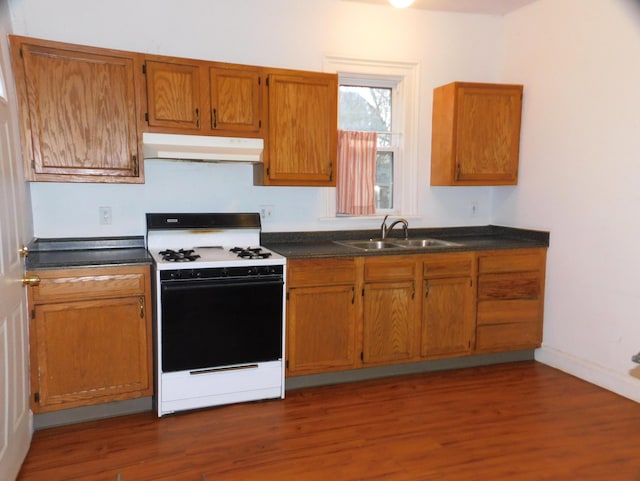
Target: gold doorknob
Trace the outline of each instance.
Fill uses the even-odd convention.
[[[23,258],[28,256],[29,252],[28,246],[22,245],[19,250],[19,256]]]
[[[39,285],[41,280],[39,276],[37,275],[29,275],[27,276],[22,278],[22,282],[23,286],[35,286]]]

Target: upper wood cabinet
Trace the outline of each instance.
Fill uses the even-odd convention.
[[[259,68],[232,66],[215,66],[209,69],[209,79],[211,107],[211,117],[210,124],[213,131],[236,132],[246,135],[260,134],[262,126],[262,76]]]
[[[522,98],[523,85],[515,85],[455,82],[434,89],[433,104],[431,173],[431,185],[442,186],[469,185],[517,185]]]
[[[33,181],[80,182],[117,182],[140,183],[144,181],[138,134],[136,113],[138,109],[139,97],[135,73],[138,57],[135,53],[86,47],[15,36],[11,36],[12,61],[18,98],[26,178]]]
[[[254,172],[254,183],[264,185],[319,186],[335,186],[337,167],[337,102],[338,82],[337,75],[324,73],[269,70],[267,78],[268,102],[268,133],[265,139],[264,165],[256,165]]]
[[[144,66],[144,72],[146,76],[147,102],[147,111],[145,118],[150,128],[158,127],[163,131],[170,129],[190,130],[196,133],[202,130],[201,116],[205,115],[201,95],[201,77],[199,65],[174,62],[165,62],[146,60]]]
[[[254,165],[254,184],[281,186],[335,186],[337,167],[337,135],[338,79],[336,74],[277,69],[111,50],[15,36],[11,36],[12,59],[21,117],[21,131],[27,181],[143,183],[142,132],[262,138],[264,142],[263,162]]]
[[[170,132],[207,135],[249,136],[253,137],[261,134],[262,124],[262,76],[259,68],[255,67],[164,57],[146,56],[143,72],[146,77],[146,93],[147,109],[144,129],[152,132]]]

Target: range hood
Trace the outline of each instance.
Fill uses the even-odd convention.
[[[148,133],[144,132],[143,137],[143,151],[145,159],[162,159],[196,161],[213,162],[239,162],[258,163],[262,162],[262,154],[264,146],[264,139],[208,136]]]

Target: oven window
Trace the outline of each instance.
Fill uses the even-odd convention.
[[[260,281],[218,282],[207,280],[163,284],[161,289],[162,355],[162,372],[204,369],[239,364],[277,360],[282,357],[283,283],[281,279],[272,281]]]

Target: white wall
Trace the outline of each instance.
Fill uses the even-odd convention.
[[[410,219],[411,226],[440,226],[486,224],[491,221],[492,188],[429,188],[429,171],[432,91],[434,87],[454,80],[498,81],[503,21],[502,17],[438,13],[415,10],[401,11],[390,7],[335,0],[236,0],[228,2],[156,0],[89,2],[82,0],[10,0],[15,32],[27,36],[128,50],[295,69],[321,70],[325,54],[352,55],[367,58],[418,62],[420,74],[419,99],[419,216]],[[36,237],[144,234],[144,212],[166,210],[255,211],[264,203],[275,207],[274,219],[263,226],[264,231],[276,231],[378,227],[380,219],[368,221],[323,221],[324,209],[321,188],[253,187],[250,167],[201,164],[146,162],[146,185],[118,185],[33,183],[31,189]],[[113,225],[99,226],[99,206],[112,206]],[[480,203],[477,217],[470,217],[471,201]]]
[[[505,23],[505,56],[503,80],[525,82],[519,187],[509,192],[495,193],[495,222],[531,226],[551,231],[551,244],[548,255],[547,285],[543,349],[538,352],[538,359],[640,401],[640,370],[630,359],[640,348],[640,119],[640,3],[634,0],[541,0],[508,16]]]

